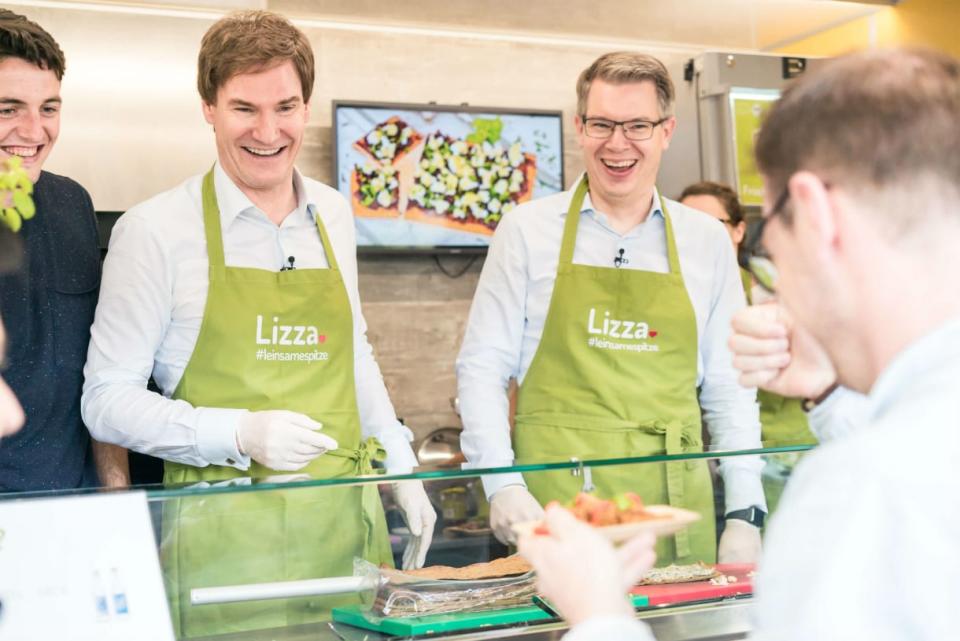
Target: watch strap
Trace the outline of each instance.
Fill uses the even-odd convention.
[[[736,519],[745,521],[759,528],[763,527],[766,515],[765,511],[756,506],[752,506],[748,508],[729,512],[725,516],[726,519]]]
[[[824,402],[836,391],[839,386],[839,383],[835,381],[829,386],[819,395],[815,398],[812,399],[808,398],[804,398],[801,403],[801,406],[804,412],[810,412],[816,407]]]

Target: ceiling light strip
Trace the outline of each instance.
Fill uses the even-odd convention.
[[[427,27],[423,27],[302,18],[291,18],[292,22],[301,27],[324,30],[440,38],[458,40],[468,39],[477,41],[535,45],[568,48],[635,50],[649,52],[690,54],[717,48],[701,44],[617,39],[586,39],[573,36],[551,36],[519,32],[473,31]],[[103,13],[215,20],[229,13],[234,9],[225,10],[178,8],[149,5],[139,6],[124,4],[85,2],[69,2],[58,0],[5,0],[5,4],[37,8],[88,11]],[[733,53],[756,53],[756,49],[748,49],[725,47],[723,51]]]

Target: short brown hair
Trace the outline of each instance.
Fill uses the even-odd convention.
[[[274,12],[256,10],[233,13],[219,20],[207,31],[202,40],[198,61],[198,74],[197,83],[200,96],[206,104],[215,105],[219,89],[230,79],[239,74],[270,69],[289,60],[293,62],[301,83],[304,103],[308,103],[312,93],[315,71],[314,55],[310,43],[305,34],[284,17]]]
[[[715,197],[721,204],[731,220],[734,224],[738,224],[744,220],[744,211],[737,194],[732,188],[727,185],[711,181],[701,181],[688,186],[683,191],[679,199],[681,202],[689,196],[705,195]]]
[[[934,188],[934,196],[960,197],[960,65],[956,59],[944,53],[921,49],[865,51],[828,61],[822,68],[804,75],[788,87],[769,112],[757,137],[755,149],[758,167],[767,180],[770,193],[780,191],[795,172],[808,169],[823,180],[846,188],[885,211],[895,207],[891,189]]]
[[[650,55],[633,52],[611,52],[601,56],[582,72],[577,80],[578,115],[585,116],[588,96],[592,82],[598,79],[614,84],[638,83],[645,81],[652,81],[656,87],[661,118],[671,115],[675,96],[674,86],[668,71],[661,61]]]
[[[23,16],[6,9],[0,9],[0,60],[7,58],[19,58],[31,63],[42,69],[52,71],[58,80],[62,80],[66,66],[64,53],[52,36],[40,26]]]

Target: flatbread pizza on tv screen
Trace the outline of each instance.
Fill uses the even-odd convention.
[[[500,109],[334,102],[335,172],[338,188],[349,201],[356,220],[358,246],[367,248],[412,249],[485,248],[501,219],[522,203],[563,190],[562,112],[533,111],[525,112]]]

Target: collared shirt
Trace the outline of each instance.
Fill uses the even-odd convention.
[[[754,613],[753,641],[790,641],[866,639],[877,641],[937,641],[956,638],[955,608],[960,601],[960,554],[956,551],[960,535],[960,476],[955,469],[960,456],[960,429],[955,402],[960,393],[960,318],[916,341],[893,360],[872,388],[865,405],[859,397],[843,398],[816,408],[824,425],[833,417],[843,425],[830,431],[835,437],[814,450],[798,465],[767,531]],[[652,638],[646,626],[632,619],[596,617],[576,626],[563,641],[585,641],[589,639],[648,641]],[[864,423],[847,430],[852,414],[865,410]]]
[[[956,550],[960,535],[960,474],[956,473],[960,452],[960,422],[957,417],[956,400],[960,394],[960,318],[912,344],[892,361],[872,388],[868,398],[866,423],[811,452],[797,467],[768,529],[758,586],[755,639],[784,641],[816,639],[947,639],[956,637],[955,609],[960,600],[960,553]]]
[[[539,345],[556,277],[563,228],[573,191],[567,191],[522,205],[501,221],[490,247],[470,313],[467,329],[457,362],[458,391],[464,428],[460,444],[471,467],[509,466],[514,456],[510,437],[506,389],[512,377],[521,384]],[[720,222],[673,201],[666,201],[675,235],[682,275],[695,313],[698,334],[697,369],[699,399],[715,450],[760,448],[760,423],[755,389],[740,387],[727,343],[732,315],[746,304],[741,279],[729,238]],[[583,205],[573,259],[576,264],[611,267],[622,252],[622,268],[665,273],[669,271],[664,220],[659,193],[655,192],[649,217],[624,235],[613,229],[605,215],[595,210],[588,196]],[[727,511],[765,504],[759,475],[762,462],[755,458],[734,457],[722,459],[721,468],[725,482]],[[523,483],[519,474],[503,474],[484,478],[488,496],[506,485]]]
[[[808,414],[809,427],[820,443],[826,442],[841,438],[856,429],[863,426],[867,419],[869,410],[869,400],[867,396],[844,387],[839,387]]]
[[[9,368],[3,375],[26,412],[26,422],[21,430],[0,442],[0,491],[56,490],[99,485],[88,432],[80,417],[80,392],[83,382],[82,370],[97,298],[100,264],[95,212],[88,192],[71,179],[42,171],[32,193],[38,211],[33,219],[25,221],[20,234],[26,257],[19,272],[0,277],[0,305],[7,332]]]
[[[212,464],[247,469],[250,458],[239,453],[235,432],[244,409],[194,407],[185,401],[171,399],[194,350],[203,317],[208,289],[208,262],[201,201],[202,175],[132,208],[119,219],[112,233],[89,349],[82,402],[83,417],[95,438],[168,460],[200,467]],[[227,266],[279,271],[293,255],[296,269],[329,268],[314,217],[319,215],[325,227],[341,270],[353,312],[356,392],[363,435],[378,437],[388,450],[387,465],[392,469],[408,468],[417,464],[409,443],[413,434],[398,422],[368,340],[359,301],[354,225],[349,205],[337,191],[294,172],[298,206],[278,227],[244,195],[217,163],[214,172]],[[163,395],[145,389],[152,374]]]

